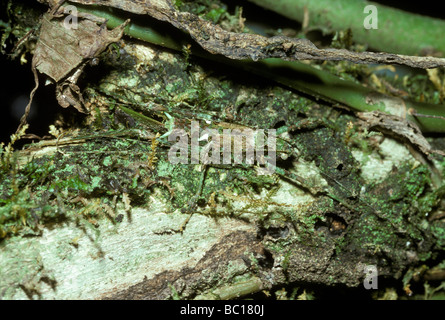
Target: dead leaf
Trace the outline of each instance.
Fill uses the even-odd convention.
[[[41,31],[39,40],[37,44],[33,60],[35,60],[35,65],[38,70],[52,78],[56,82],[61,81],[67,74],[80,65],[83,60],[82,56],[77,51],[72,49],[76,46],[76,37],[67,32],[69,31],[63,27],[63,21],[51,20],[49,15],[45,14],[42,19]]]
[[[56,84],[56,96],[59,103],[62,107],[74,106],[78,111],[85,112],[83,105],[83,101],[80,90],[76,83],[85,65],[92,59],[96,57],[112,43],[117,41],[122,37],[124,28],[129,22],[128,20],[122,25],[110,31],[103,25],[99,26],[96,21],[92,21],[87,19],[79,19],[76,28],[66,28],[63,19],[56,18],[50,13],[43,15],[40,36],[38,41],[33,59],[33,66],[40,72],[50,77]]]

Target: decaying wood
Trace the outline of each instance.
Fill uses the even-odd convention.
[[[434,153],[445,155],[445,153],[439,150],[433,150],[428,142],[422,134],[421,130],[413,123],[408,121],[401,117],[396,116],[377,111],[371,112],[358,112],[356,116],[365,121],[364,126],[370,128],[376,128],[382,131],[405,139],[418,148],[426,155]]]
[[[394,221],[388,211],[378,212],[377,216],[388,234],[402,234],[394,254],[395,243],[385,239],[376,244],[362,240],[361,236],[368,232],[374,213],[362,214],[359,209],[360,199],[356,192],[342,196],[344,183],[356,177],[359,166],[344,149],[327,147],[341,145],[329,131],[311,129],[299,136],[304,145],[310,145],[312,149],[306,152],[308,160],[300,159],[300,170],[310,172],[316,167],[334,169],[335,174],[333,186],[341,186],[336,205],[322,207],[322,201],[315,203],[311,195],[306,191],[283,179],[275,199],[266,202],[252,200],[248,205],[259,211],[270,211],[270,221],[244,221],[234,205],[229,215],[221,217],[198,214],[190,216],[178,208],[172,211],[169,197],[162,197],[162,192],[155,188],[145,209],[130,203],[126,192],[122,194],[122,204],[116,209],[107,204],[107,215],[116,217],[115,222],[105,219],[94,225],[81,219],[69,221],[54,228],[42,228],[40,236],[7,239],[2,247],[0,297],[19,299],[25,298],[62,299],[133,299],[208,298],[229,299],[294,283],[310,283],[359,287],[365,275],[364,268],[367,264],[379,265],[379,275],[400,277],[402,270],[419,260],[419,255],[432,250],[435,239],[429,232],[412,228],[410,224],[419,225],[415,217]],[[269,39],[253,35],[229,33],[195,16],[177,11],[165,1],[94,1],[140,14],[148,14],[161,20],[167,21],[188,32],[209,51],[237,59],[246,58],[259,59],[276,55],[291,59],[328,56],[339,58],[338,53],[352,54],[348,52],[319,50],[309,42],[280,37]],[[370,127],[378,126],[400,134],[426,153],[431,152],[431,148],[418,129],[395,117],[371,113],[360,115]],[[72,89],[64,80],[75,81],[85,61],[94,57],[95,53],[84,56],[80,55],[72,66],[68,65],[60,74],[40,65],[40,71]],[[396,199],[378,204],[378,191],[393,193],[389,171],[386,180],[371,193],[373,206],[388,209]],[[87,141],[80,138],[74,142],[61,139],[44,145],[39,156],[57,151],[67,152],[65,158],[70,159],[70,154],[61,147],[72,142],[81,145]],[[408,160],[396,153],[387,167],[396,167]],[[239,201],[250,198],[227,192],[226,201]],[[171,231],[180,229],[184,221],[188,221],[187,228],[180,233]],[[93,203],[94,199],[86,200],[79,196],[70,200]],[[315,143],[320,133],[331,138]],[[349,247],[337,247],[342,241],[353,244]],[[388,150],[398,146],[397,142],[391,141]],[[208,205],[224,206],[213,199]],[[72,166],[86,166],[90,164],[72,162]],[[316,161],[311,160],[311,153],[318,153]],[[357,236],[361,240],[353,243],[350,237]],[[297,204],[286,204],[298,196]],[[314,224],[308,235],[305,226]],[[37,153],[29,153],[30,158],[38,158]],[[272,219],[279,210],[283,210],[279,217]],[[91,1],[74,1],[80,3],[94,3]],[[94,41],[86,46],[94,48]],[[368,228],[361,232],[363,224]],[[183,189],[189,186],[178,185]]]
[[[118,8],[125,11],[142,15],[149,15],[156,19],[168,22],[174,26],[188,33],[206,50],[214,54],[220,54],[232,59],[250,59],[255,61],[268,58],[280,58],[286,60],[328,60],[335,61],[344,60],[359,63],[399,64],[417,68],[427,69],[445,66],[445,59],[433,57],[420,57],[386,53],[362,52],[355,52],[342,49],[320,49],[307,39],[298,39],[281,36],[277,36],[269,38],[255,34],[229,32],[214,24],[188,12],[181,12],[176,9],[169,0],[137,1],[126,1],[112,0],[108,1],[75,0],[71,2],[89,5],[101,5]],[[46,0],[53,7],[58,4],[60,0]]]

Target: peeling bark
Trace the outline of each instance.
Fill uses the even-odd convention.
[[[103,5],[142,15],[148,15],[159,20],[169,22],[174,26],[190,34],[192,38],[206,50],[213,54],[220,54],[232,59],[249,59],[255,61],[268,58],[280,58],[286,60],[315,60],[350,61],[356,63],[367,63],[398,64],[425,69],[445,66],[445,59],[433,57],[425,57],[409,56],[397,54],[365,52],[354,52],[343,49],[319,49],[307,39],[297,39],[281,36],[277,36],[269,38],[254,34],[239,33],[229,32],[214,24],[190,13],[177,11],[169,0],[160,0],[145,2],[121,1],[114,0],[108,1],[75,0],[71,2],[88,5]],[[58,0],[46,1],[53,7],[57,6]]]

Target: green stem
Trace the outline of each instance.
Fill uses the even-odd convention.
[[[394,110],[394,106],[384,102],[370,102],[368,96],[375,91],[350,81],[344,80],[328,72],[323,71],[302,63],[293,61],[285,61],[278,59],[268,59],[258,62],[230,60],[207,52],[195,44],[190,51],[195,55],[231,65],[270,79],[296,90],[328,101],[345,105],[356,111],[367,112],[377,110],[391,114],[400,115],[400,110]],[[141,23],[136,16],[125,30],[125,34],[138,39],[175,50],[182,50],[184,45],[195,43],[189,36],[167,24],[144,16]],[[445,106],[409,101],[404,101],[407,108],[413,108],[417,114],[436,116],[436,118],[426,117],[413,117],[407,113],[407,118],[418,125],[423,132],[445,132]],[[115,28],[125,21],[120,15],[114,14],[115,10],[106,7],[78,6],[79,10],[108,19],[107,24],[108,28]]]
[[[294,89],[325,100],[347,106],[355,111],[365,112],[378,111],[400,116],[404,114],[409,121],[416,123],[423,132],[445,132],[445,106],[426,103],[422,103],[411,100],[401,100],[378,93],[371,88],[368,88],[351,81],[344,80],[330,73],[314,68],[309,65],[297,62],[284,61],[279,59],[266,59],[255,65],[254,63],[244,63],[243,68],[247,69],[251,72],[274,80],[284,85]],[[411,108],[415,113],[424,115],[415,117],[407,112]],[[369,97],[380,97],[379,101],[371,102]]]
[[[345,0],[248,0],[258,5],[276,12],[284,16],[302,23],[304,19],[305,7],[309,16],[308,29],[320,29],[324,32],[340,31],[351,28],[354,40],[359,43],[366,43],[372,48],[379,51],[410,55],[419,55],[429,52],[436,52],[445,57],[445,42],[441,41],[445,27],[445,21],[433,18],[410,13],[368,1]],[[371,13],[364,13],[364,8],[368,5],[373,5],[377,8],[378,16],[378,29],[364,29],[364,20]]]

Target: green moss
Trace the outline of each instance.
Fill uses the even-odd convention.
[[[423,244],[423,249],[417,249],[417,255],[420,260],[428,259],[431,255],[428,249],[433,245],[433,240],[428,234],[428,224],[425,219],[426,215],[437,202],[437,198],[428,193],[425,196],[425,191],[430,182],[428,169],[422,165],[413,170],[409,164],[400,168],[389,176],[382,183],[365,187],[368,191],[367,198],[372,205],[372,210],[360,217],[355,223],[353,228],[347,235],[347,246],[355,246],[361,250],[377,256],[382,255],[402,266],[406,261],[406,251],[411,250],[421,243]]]
[[[415,251],[419,260],[430,259],[433,250],[442,250],[445,245],[444,225],[440,222],[430,223],[425,218],[436,208],[443,195],[431,189],[428,167],[421,165],[414,169],[411,164],[397,168],[382,182],[367,183],[362,177],[359,164],[350,151],[358,145],[362,151],[373,152],[367,141],[368,135],[347,126],[353,117],[269,82],[259,82],[189,57],[186,52],[175,54],[163,52],[154,47],[148,47],[142,58],[133,55],[138,45],[130,41],[118,56],[112,52],[104,54],[102,66],[104,73],[102,80],[86,84],[85,100],[95,108],[94,118],[81,131],[71,145],[60,145],[54,154],[36,157],[17,170],[1,172],[0,195],[0,238],[39,233],[41,226],[73,220],[94,230],[105,218],[115,223],[112,210],[120,206],[147,206],[155,196],[167,199],[171,206],[166,210],[210,215],[216,218],[229,217],[257,224],[259,237],[270,255],[283,259],[279,262],[289,279],[302,279],[291,272],[301,263],[325,250],[333,264],[358,260],[365,262],[381,261],[384,266],[398,271],[408,265],[407,250]],[[189,131],[190,121],[196,120],[221,130],[230,124],[262,129],[276,128],[281,135],[276,148],[287,155],[276,163],[284,175],[259,176],[254,167],[245,165],[231,166],[172,165],[168,160],[167,153],[171,144],[165,139],[160,139],[154,151],[151,139],[155,133],[164,134],[169,127],[168,116],[173,117],[174,125]],[[224,7],[207,6],[209,1],[189,2],[177,1],[176,6],[194,5],[193,11],[219,23],[228,22]],[[300,184],[285,174],[293,171],[301,161],[313,165],[304,167],[302,174],[314,175],[317,179],[304,178]],[[368,71],[363,68],[353,68],[347,64],[338,64],[336,72],[352,78]],[[238,283],[237,273],[243,274],[242,265],[229,265],[228,274]],[[342,283],[339,274],[329,274],[322,280],[329,284]],[[264,262],[252,257],[254,273],[263,267]],[[282,204],[283,198],[291,201],[294,196],[302,197],[302,203]],[[286,188],[289,193],[276,196]],[[157,160],[149,166],[149,158]],[[172,296],[179,297],[172,288]]]
[[[69,219],[77,219],[79,211],[86,216],[92,215],[104,216],[105,212],[100,204],[96,203],[98,196],[103,203],[116,196],[126,192],[134,202],[143,201],[149,192],[145,187],[151,177],[148,169],[144,171],[142,159],[146,159],[150,149],[150,142],[143,142],[135,140],[129,140],[125,142],[120,139],[105,139],[99,134],[87,143],[66,147],[63,152],[58,152],[50,156],[43,156],[32,160],[16,171],[2,172],[5,177],[0,185],[0,193],[2,197],[0,204],[1,217],[0,222],[2,226],[1,239],[16,234],[24,234],[38,231],[42,224]],[[76,196],[84,200],[72,202]],[[119,154],[126,150],[129,152],[124,155]]]
[[[445,223],[442,221],[436,221],[438,222],[434,222],[431,226],[431,231],[435,238],[437,242],[436,243],[437,249],[443,250],[445,247]]]
[[[437,197],[431,194],[428,169],[423,165],[411,170],[411,164],[400,168],[381,183],[367,184],[361,176],[358,163],[352,155],[351,149],[357,146],[369,153],[373,151],[360,132],[348,132],[348,122],[355,120],[349,115],[340,115],[280,87],[263,85],[248,87],[228,77],[221,81],[217,71],[204,79],[199,75],[206,70],[191,63],[188,69],[175,67],[183,58],[179,55],[175,55],[174,61],[157,61],[168,68],[154,66],[155,74],[145,76],[137,88],[130,88],[132,93],[124,99],[121,95],[118,100],[129,104],[146,99],[143,92],[155,97],[156,101],[168,107],[168,112],[174,116],[178,124],[183,117],[184,108],[191,110],[198,118],[213,121],[219,117],[232,116],[238,123],[259,128],[276,128],[285,133],[289,130],[292,147],[298,148],[298,155],[308,162],[313,162],[328,186],[324,197],[320,197],[304,214],[287,208],[268,209],[266,198],[262,203],[252,201],[245,195],[273,194],[278,184],[276,177],[258,176],[253,168],[239,167],[211,167],[206,174],[202,191],[198,192],[202,175],[201,167],[188,165],[172,166],[161,154],[156,171],[157,177],[168,177],[174,192],[173,205],[178,208],[189,207],[191,198],[204,209],[208,204],[212,194],[217,194],[216,201],[225,204],[227,209],[225,214],[229,215],[234,205],[234,199],[225,196],[223,192],[244,196],[245,206],[237,212],[248,212],[252,207],[261,208],[264,213],[258,213],[255,220],[259,222],[268,230],[283,228],[283,224],[290,222],[295,233],[266,243],[267,249],[274,253],[288,257],[289,262],[295,258],[294,246],[316,249],[335,242],[335,251],[339,257],[354,253],[358,255],[384,257],[399,266],[406,264],[406,251],[420,242],[426,243],[424,250],[417,250],[419,259],[428,259],[432,241],[421,227],[425,215],[436,205]],[[278,149],[285,149],[290,157],[288,161],[279,162],[279,166],[290,166],[295,151],[280,139]],[[169,80],[168,96],[156,86],[157,72]],[[344,230],[334,231],[329,223],[333,218],[345,225]],[[102,90],[115,99],[118,90],[109,90],[103,85]],[[147,114],[154,114],[148,109],[144,110],[138,102],[136,107]],[[350,138],[350,145],[344,142]],[[137,77],[130,72],[129,77]]]
[[[180,11],[185,11],[190,12],[216,23],[220,22],[227,14],[228,18],[230,16],[227,12],[227,7],[221,1],[203,0],[197,1],[180,1],[176,3],[176,5]]]

